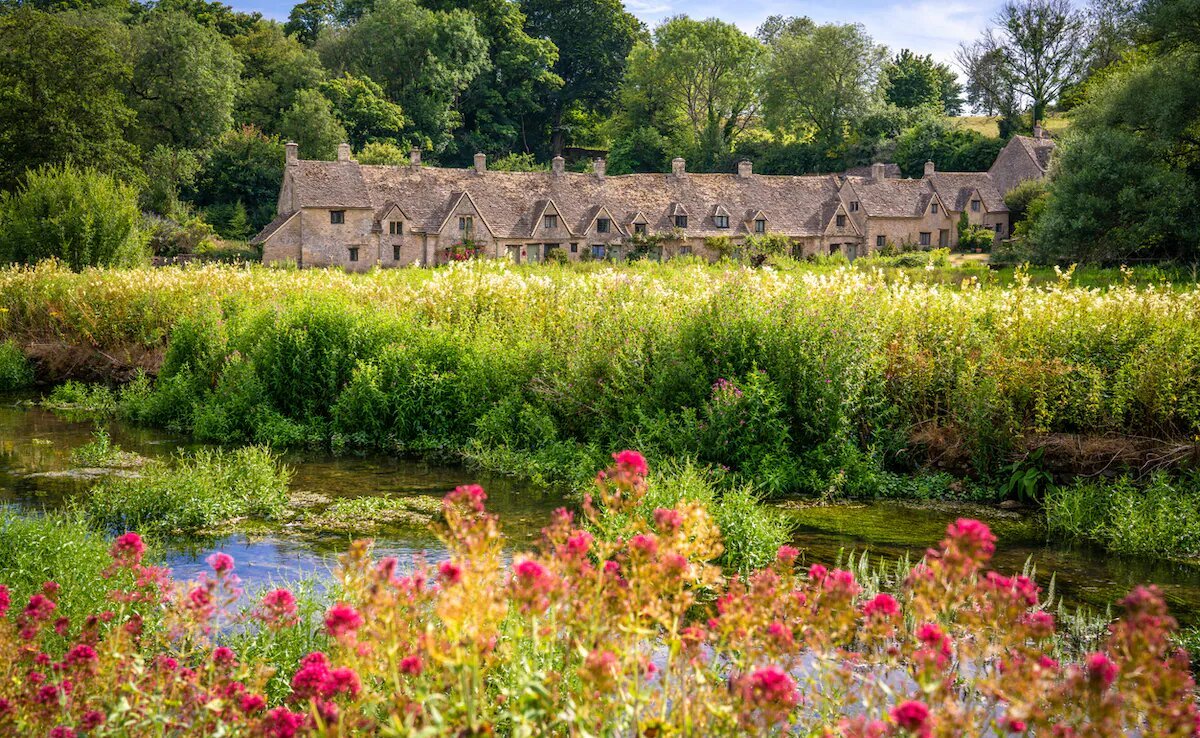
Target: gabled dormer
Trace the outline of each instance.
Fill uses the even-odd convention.
[[[942,199],[935,189],[925,207],[925,214],[934,217],[950,217],[952,210]]]
[[[682,203],[674,202],[668,207],[668,220],[671,227],[678,229],[684,229],[688,228],[689,222],[689,213]]]
[[[495,233],[469,193],[465,190],[451,193],[445,216],[439,225],[435,232],[452,236],[461,240],[474,240],[483,235],[490,237]]]
[[[824,225],[823,231],[824,235],[846,235],[850,234],[861,236],[862,232],[855,218],[851,217],[849,210],[845,203],[839,200],[829,218]]]
[[[767,232],[769,224],[769,220],[766,213],[762,210],[748,210],[743,221],[746,231],[752,234],[761,235]]]
[[[402,236],[410,230],[411,220],[399,205],[389,200],[380,208],[376,212],[372,230],[388,236]]]
[[[649,228],[649,219],[640,211],[636,211],[629,216],[626,220],[627,233],[631,235],[647,235]]]
[[[626,235],[626,231],[621,228],[618,220],[604,204],[593,208],[591,216],[582,231],[583,235],[613,236]]]
[[[722,204],[718,204],[713,207],[710,217],[713,227],[720,229],[729,229],[731,224],[731,218],[730,213]]]
[[[530,237],[548,238],[567,237],[575,235],[560,210],[553,200],[539,200],[535,205],[531,222]]]

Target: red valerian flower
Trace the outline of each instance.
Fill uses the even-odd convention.
[[[266,701],[263,696],[256,694],[248,694],[241,697],[239,703],[239,707],[243,713],[249,714],[257,712],[265,707]]]
[[[594,688],[601,691],[611,688],[619,671],[619,660],[613,652],[605,649],[593,649],[585,658],[581,671],[581,676]]]
[[[893,708],[890,713],[893,720],[903,729],[916,733],[923,733],[927,728],[927,722],[929,718],[929,709],[923,702],[912,700],[901,703]]]
[[[776,559],[781,563],[787,565],[793,564],[799,556],[799,550],[792,546],[784,545],[778,548],[776,555]]]
[[[132,532],[127,532],[115,539],[110,549],[110,555],[116,564],[123,566],[130,566],[140,563],[146,550],[145,544],[139,534]]]
[[[523,611],[539,614],[547,608],[556,583],[554,576],[540,563],[532,559],[525,559],[515,565],[511,585],[514,599],[520,604]]]
[[[682,514],[675,509],[665,508],[657,508],[653,514],[655,522],[655,527],[662,532],[673,532],[677,530],[682,526],[683,520]]]
[[[325,618],[325,623],[328,633],[337,639],[349,634],[353,634],[364,623],[361,615],[351,606],[339,603],[330,608]]]
[[[898,614],[900,609],[898,603],[890,594],[884,593],[880,593],[863,605],[862,611],[864,616],[868,618],[888,619]]]
[[[420,656],[414,654],[402,658],[399,663],[399,668],[402,673],[409,676],[417,676],[421,674],[423,670],[423,662]]]
[[[1088,656],[1085,663],[1089,679],[1102,689],[1107,689],[1115,682],[1118,671],[1117,665],[1105,654],[1101,652],[1096,652]]]
[[[445,585],[450,586],[457,584],[462,580],[462,567],[455,563],[450,561],[444,561],[438,566],[439,578]]]
[[[277,707],[267,713],[261,724],[262,734],[268,738],[295,738],[304,726],[307,720],[307,714],[296,712],[292,712],[285,707]]]
[[[206,560],[215,573],[221,574],[234,570],[234,561],[232,557],[227,554],[221,552],[217,552],[209,556]]]
[[[294,625],[298,622],[298,610],[295,597],[290,590],[282,588],[267,593],[263,597],[260,608],[254,612],[254,617],[262,622],[273,630]]]
[[[624,450],[613,454],[613,458],[619,470],[629,472],[635,475],[644,477],[648,472],[648,465],[643,455],[637,451],[629,450]]]
[[[987,525],[980,521],[968,518],[960,518],[949,526],[947,530],[948,539],[954,543],[966,554],[978,560],[983,560],[991,557],[995,550],[996,537]]]
[[[753,672],[742,682],[741,695],[743,701],[749,709],[759,711],[766,720],[771,723],[783,722],[795,707],[798,701],[795,681],[788,673],[776,666],[767,666]]]
[[[236,662],[236,656],[233,650],[224,646],[219,646],[212,652],[212,659],[214,663],[219,666],[233,666]]]

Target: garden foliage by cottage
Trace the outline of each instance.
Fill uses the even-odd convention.
[[[721,539],[705,507],[688,503],[656,510],[650,520],[599,513],[636,507],[646,491],[646,461],[640,454],[626,450],[598,477],[578,519],[565,510],[554,515],[535,550],[509,558],[502,554],[500,526],[479,486],[460,487],[445,497],[440,531],[450,557],[403,572],[394,559],[373,559],[368,542],[356,542],[342,559],[337,599],[317,625],[303,620],[291,591],[278,588],[243,606],[233,559],[217,553],[201,580],[182,584],[144,561],[141,538],[128,532],[113,542],[109,607],[76,623],[55,616],[59,587],[51,581],[22,604],[0,596],[0,733],[55,736],[198,735],[292,736],[309,735],[573,735],[1038,736],[1198,735],[1198,715],[1187,657],[1168,642],[1175,625],[1155,589],[1134,589],[1102,649],[1072,664],[1054,658],[1055,617],[1041,609],[1035,582],[987,570],[996,539],[979,521],[959,519],[896,593],[865,594],[850,571],[798,565],[798,551],[784,546],[768,567],[729,579],[711,563],[721,552]],[[291,689],[269,699],[272,664],[241,658],[223,640],[233,628],[257,627],[268,637],[315,626],[326,632],[328,648],[307,655],[284,675]]]

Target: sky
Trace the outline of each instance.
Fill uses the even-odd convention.
[[[973,40],[998,10],[1002,0],[981,0],[977,2],[958,0],[848,0],[829,2],[770,0],[741,0],[722,2],[715,0],[625,0],[626,8],[652,27],[670,15],[686,14],[694,18],[714,17],[733,22],[749,34],[767,17],[776,14],[787,16],[807,15],[819,23],[861,23],[875,40],[895,52],[907,47],[921,54],[931,54],[939,61],[953,64],[953,54],[960,41]],[[296,0],[225,0],[238,10],[261,13],[270,18],[285,20]]]

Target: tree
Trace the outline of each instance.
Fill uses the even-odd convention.
[[[623,174],[637,172],[666,172],[672,155],[669,141],[652,127],[640,127],[626,133],[614,141],[608,160],[608,171],[614,174]]]
[[[763,104],[767,121],[774,128],[798,134],[809,133],[818,139],[837,145],[844,139],[848,124],[869,109],[879,72],[886,55],[886,49],[875,44],[860,25],[823,25],[782,34],[770,45],[766,66]]]
[[[69,165],[42,167],[28,173],[22,186],[16,191],[0,195],[0,263],[30,264],[52,257],[63,261],[76,271],[89,266],[130,266],[146,262],[148,254],[136,189],[94,169],[77,169]]]
[[[202,25],[184,13],[176,12],[154,12],[133,30],[134,67],[130,84],[131,100],[137,110],[141,144],[146,149],[161,143],[173,148],[205,148],[230,127],[241,66],[229,42],[215,31]]]
[[[356,77],[347,73],[325,83],[321,88],[322,93],[331,102],[337,118],[344,128],[352,147],[359,149],[372,142],[400,141],[405,127],[404,115],[400,106],[387,100],[381,87],[368,77]]]
[[[347,141],[346,131],[340,123],[329,100],[317,90],[302,90],[297,94],[295,103],[284,115],[281,122],[280,133],[284,138],[298,143],[301,158],[331,160],[335,158],[339,144]]]
[[[360,164],[373,165],[397,165],[408,164],[410,153],[391,143],[383,142],[369,142],[356,154],[356,159]]]
[[[561,155],[568,133],[564,124],[576,108],[601,114],[611,110],[625,70],[626,60],[636,41],[644,36],[645,30],[640,21],[625,10],[620,0],[523,0],[522,6],[527,18],[527,30],[532,37],[551,40],[559,52],[553,71],[562,81],[562,86],[542,92],[545,115],[543,130],[550,135],[550,155]]]
[[[146,156],[145,167],[146,186],[141,193],[140,201],[144,210],[178,221],[183,220],[188,213],[182,196],[193,189],[200,167],[200,162],[195,152],[188,150],[171,149],[160,144]]]
[[[511,153],[494,160],[489,164],[489,168],[496,171],[521,172],[544,171],[549,169],[548,165],[538,163],[532,153]]]
[[[445,151],[461,121],[457,108],[458,98],[477,75],[488,68],[487,47],[470,13],[461,10],[434,11],[418,6],[411,0],[381,0],[360,21],[347,28],[324,34],[317,48],[328,67],[339,73],[347,72],[379,81],[388,100],[401,106],[407,122],[406,133],[434,152]]]
[[[236,11],[230,6],[215,0],[155,0],[151,6],[158,12],[177,12],[185,14],[207,28],[214,30],[228,39],[251,32],[263,19],[261,13],[247,13]]]
[[[234,126],[253,125],[261,130],[273,132],[278,131],[282,113],[293,105],[296,95],[300,90],[319,87],[325,79],[325,72],[316,53],[303,45],[294,37],[287,36],[279,23],[262,21],[246,34],[235,37],[230,41],[242,65],[242,74],[235,99]]]
[[[757,88],[762,45],[732,25],[715,19],[696,21],[683,15],[669,19],[655,29],[652,42],[640,44],[632,53],[624,84],[623,99],[634,97],[628,88],[635,88],[643,94],[657,96],[658,115],[667,120],[681,121],[687,146],[697,167],[701,170],[727,158],[731,145],[755,116],[758,106]]]
[[[305,44],[313,44],[324,30],[332,26],[335,21],[336,3],[331,0],[304,0],[292,8],[284,30],[288,35],[292,35]]]
[[[276,203],[284,166],[284,146],[276,139],[270,138],[251,126],[226,132],[214,145],[196,178],[194,198],[196,204],[205,207],[242,202],[255,229],[265,226],[275,215]]]
[[[904,130],[896,140],[893,159],[900,167],[903,174],[909,177],[920,177],[926,161],[933,161],[939,171],[986,171],[994,161],[1003,145],[1002,140],[986,137],[976,131],[961,128],[939,116],[926,118],[915,125]]]
[[[886,102],[902,108],[913,108],[933,105],[946,115],[958,115],[961,111],[962,86],[957,82],[957,76],[948,65],[935,62],[931,55],[919,56],[904,48],[900,53],[885,65],[880,77],[880,83]]]
[[[137,151],[124,137],[135,116],[125,101],[123,87],[131,71],[121,52],[125,32],[117,23],[67,14],[50,14],[24,8],[0,17],[0,189],[11,189],[27,169],[70,161],[83,162],[127,177],[136,175]]]
[[[1061,92],[1080,78],[1085,68],[1089,43],[1087,22],[1083,13],[1073,8],[1069,0],[1009,0],[1002,7],[994,22],[977,42],[960,45],[957,57],[976,90],[976,96],[993,104],[1008,104],[1028,100],[1034,123],[1043,121],[1048,106],[1056,100]]]

